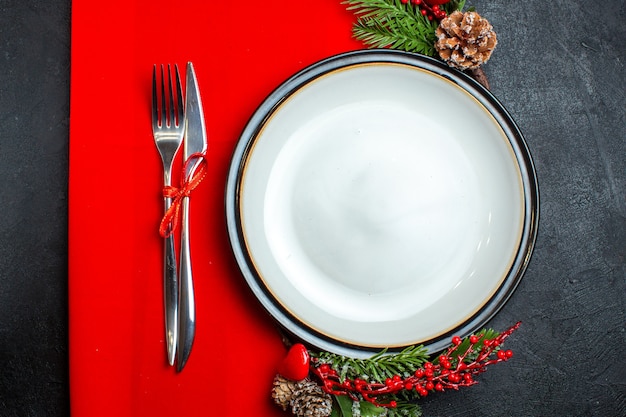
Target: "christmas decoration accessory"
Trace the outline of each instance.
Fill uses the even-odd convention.
[[[497,44],[497,37],[490,23],[475,12],[462,13],[457,11],[442,20],[436,31],[437,40],[435,46],[441,58],[450,65],[461,70],[476,69],[488,61],[494,48]]]
[[[332,399],[330,395],[324,392],[320,386],[316,382],[306,379],[297,384],[290,402],[293,414],[298,417],[326,417],[331,415],[332,409]]]
[[[342,3],[358,17],[353,29],[353,36],[369,47],[397,49],[421,54],[441,59],[452,67],[467,72],[489,90],[489,84],[482,67],[489,59],[497,43],[496,35],[490,23],[471,8],[464,12],[465,0],[346,0]]]
[[[405,416],[417,417],[421,415],[421,408],[416,401],[432,393],[458,389],[476,384],[475,377],[486,371],[488,366],[509,360],[513,355],[512,350],[503,350],[503,342],[522,324],[518,323],[501,333],[490,330],[484,330],[463,339],[457,336],[451,338],[451,346],[432,360],[423,346],[412,346],[393,354],[385,350],[367,359],[355,359],[327,352],[309,352],[310,375],[298,382],[279,374],[275,378],[272,393],[275,402],[286,410],[289,406],[296,416],[317,416],[352,417],[365,415],[394,417]]]
[[[297,343],[292,345],[287,355],[279,366],[278,371],[281,375],[289,379],[296,381],[302,380],[308,376],[310,359],[309,353],[306,347],[302,343]]]
[[[290,408],[292,413],[298,417],[327,417],[331,415],[333,406],[333,401],[331,395],[323,391],[319,384],[307,378],[297,382],[285,378],[279,374],[275,377],[272,392],[272,397],[277,405],[280,405],[285,411]]]
[[[293,396],[293,393],[298,382],[288,379],[279,374],[274,378],[272,390],[272,397],[274,401],[277,405],[281,406],[284,411],[288,409],[291,400]]]

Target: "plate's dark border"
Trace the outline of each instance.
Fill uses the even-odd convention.
[[[245,248],[240,216],[240,186],[242,171],[255,138],[266,121],[283,101],[304,85],[325,74],[338,69],[366,63],[394,63],[414,66],[434,73],[458,85],[470,94],[490,112],[508,137],[520,167],[525,195],[525,214],[521,239],[518,251],[504,280],[496,292],[477,313],[451,331],[423,343],[432,354],[448,347],[452,335],[467,335],[480,329],[501,309],[518,286],[530,260],[536,239],[539,219],[539,192],[535,168],[527,145],[520,130],[502,104],[484,87],[462,72],[452,69],[438,60],[424,56],[400,51],[371,49],[349,52],[327,58],[304,69],[288,79],[269,95],[252,116],[243,131],[233,154],[226,185],[225,202],[227,227],[233,253],[244,277],[254,294],[271,316],[279,323],[282,328],[296,338],[320,349],[354,357],[366,357],[381,349],[348,344],[328,337],[312,329],[288,312],[275,300],[258,275]],[[390,348],[396,352],[404,347]]]

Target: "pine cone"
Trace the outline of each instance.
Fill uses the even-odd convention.
[[[329,417],[332,411],[332,399],[330,395],[324,392],[320,386],[315,382],[308,379],[296,383],[290,403],[294,415],[298,417]]]
[[[294,381],[289,380],[285,378],[280,375],[276,375],[273,382],[272,393],[272,397],[275,403],[280,406],[286,411],[289,406],[291,400],[293,396],[293,393],[298,383]]]
[[[491,24],[475,12],[463,12],[455,11],[441,21],[436,31],[437,40],[435,46],[441,58],[451,66],[461,70],[474,69],[487,62],[497,43],[496,35]]]

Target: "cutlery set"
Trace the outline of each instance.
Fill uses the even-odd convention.
[[[167,71],[163,65],[153,67],[152,104],[152,127],[154,139],[163,164],[163,181],[164,209],[165,215],[161,224],[160,232],[164,239],[163,277],[166,343],[168,363],[180,372],[186,364],[190,354],[195,334],[195,301],[190,246],[189,217],[190,205],[190,193],[201,180],[207,163],[204,157],[207,147],[207,138],[200,95],[193,65],[189,62],[186,69],[186,92],[184,100],[178,67],[167,65]],[[183,180],[180,188],[172,187],[172,171],[175,158],[182,145],[183,151]],[[182,211],[180,242],[180,265],[177,262],[174,232],[178,224],[178,215]]]

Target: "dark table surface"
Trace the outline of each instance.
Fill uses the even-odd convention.
[[[572,0],[500,2],[487,0],[470,2],[495,26],[500,44],[486,68],[492,91],[508,109],[524,133],[536,164],[541,196],[539,233],[532,261],[516,293],[489,325],[500,330],[521,319],[523,326],[506,342],[515,352],[514,360],[490,370],[476,387],[425,399],[425,416],[626,416],[626,267],[626,24],[625,1],[617,0],[602,1]],[[71,4],[66,0],[0,0],[0,209],[0,416],[69,416],[67,275],[68,165]]]

